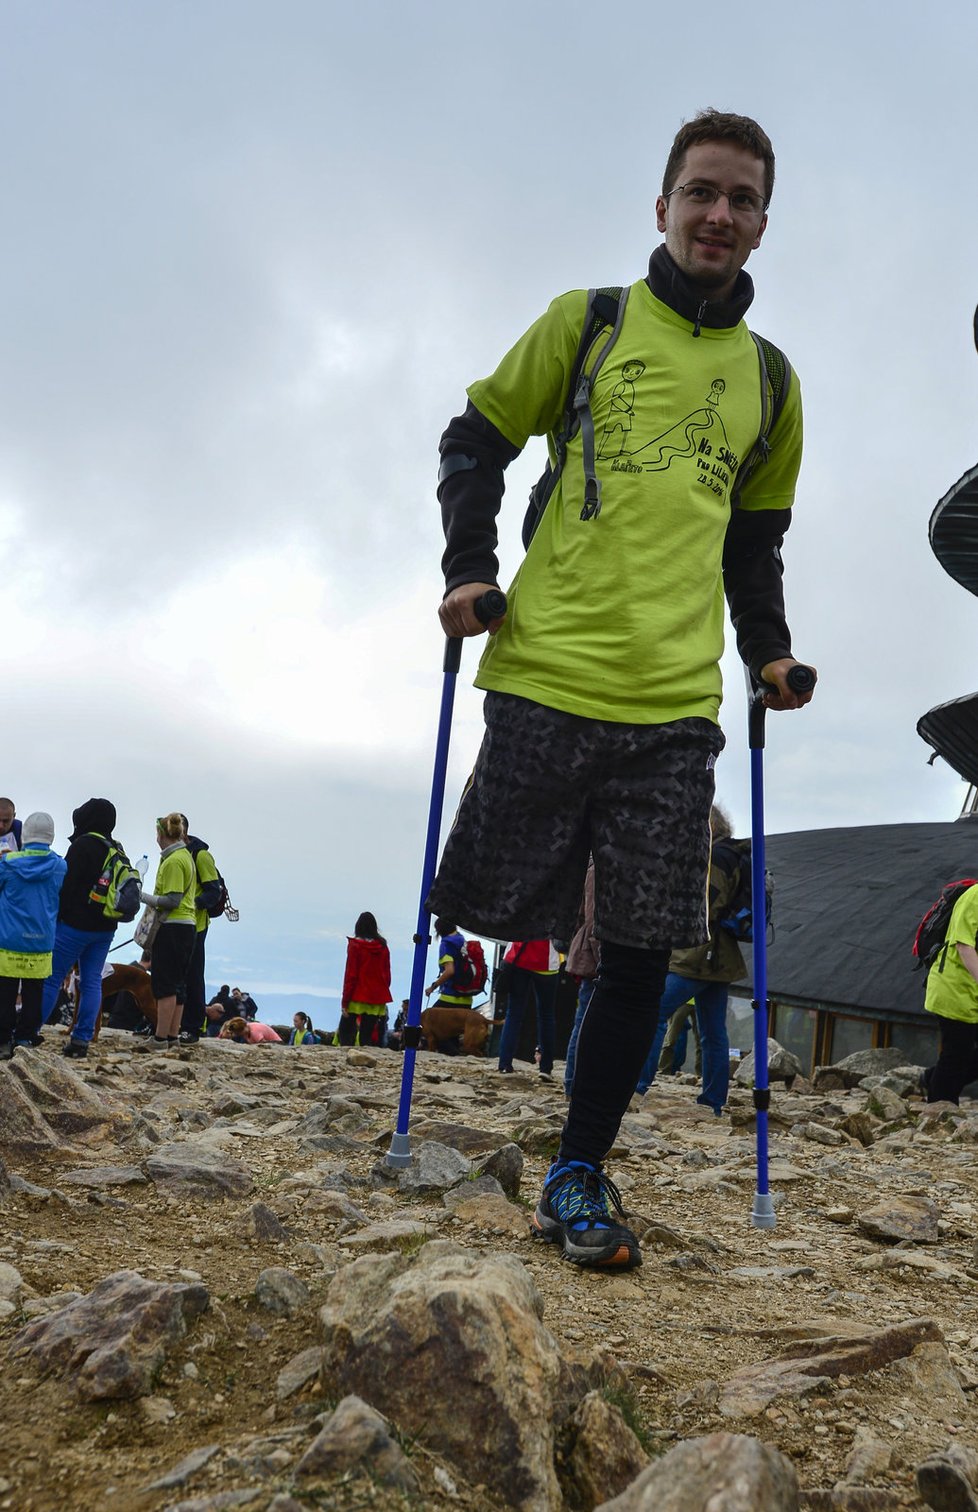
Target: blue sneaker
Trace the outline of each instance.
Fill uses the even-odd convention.
[[[631,1230],[616,1221],[609,1209],[609,1200],[617,1216],[624,1217],[620,1194],[612,1181],[598,1168],[584,1162],[554,1163],[546,1176],[542,1195],[530,1224],[534,1236],[552,1242],[562,1242],[565,1257],[581,1265],[626,1269],[642,1265],[638,1240]]]

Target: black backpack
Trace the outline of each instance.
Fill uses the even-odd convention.
[[[944,886],[939,897],[926,912],[917,928],[912,949],[915,960],[914,969],[930,969],[940,953],[946,949],[946,936],[954,906],[962,895],[976,884],[976,879],[966,878],[950,882]],[[943,958],[939,970],[943,971],[944,963]]]
[[[735,886],[730,900],[717,922],[719,927],[730,933],[738,942],[753,943],[754,929],[751,868],[752,864],[752,848],[750,839],[724,838],[713,843],[711,865],[717,865],[726,874],[735,879]],[[765,931],[770,927],[772,919],[774,882],[770,871],[765,869]]]
[[[197,876],[203,890],[200,903],[209,918],[216,919],[226,914],[230,918],[232,913],[237,920],[237,912],[231,904],[226,884],[215,862],[216,879],[209,879],[207,883],[201,882],[198,871]],[[195,871],[197,871],[197,857],[201,851],[208,848],[205,842],[197,837],[188,836],[186,841],[187,847],[194,861]]]
[[[599,515],[601,507],[601,484],[596,475],[594,425],[589,402],[597,375],[619,335],[629,292],[621,286],[589,290],[581,334],[572,369],[560,424],[553,436],[555,462],[549,461],[530,494],[522,529],[523,547],[527,550],[565,465],[567,445],[579,429],[582,434],[582,460],[584,471],[584,501],[579,515],[583,522]],[[791,368],[787,358],[773,343],[751,331],[758,352],[761,395],[761,424],[759,434],[737,473],[731,496],[732,507],[738,507],[742,489],[759,464],[769,458],[769,438],[781,414],[790,384]],[[585,370],[586,361],[600,333],[610,327],[610,334],[599,350],[589,370]]]

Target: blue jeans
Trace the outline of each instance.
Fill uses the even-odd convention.
[[[502,1032],[499,1054],[499,1068],[512,1070],[513,1057],[518,1045],[524,1010],[531,994],[535,997],[537,1020],[537,1040],[541,1055],[540,1072],[549,1075],[553,1068],[555,1041],[555,1009],[559,978],[559,973],[542,974],[514,966],[505,1021]]]
[[[595,987],[595,980],[591,978],[582,978],[579,985],[578,997],[575,1018],[567,1049],[564,1082],[565,1095],[570,1096],[573,1082],[576,1060],[577,1045],[582,1022]]]
[[[45,984],[42,1002],[42,1021],[47,1022],[53,1010],[62,981],[74,962],[79,962],[79,1002],[77,1019],[71,1036],[75,1041],[91,1042],[103,995],[101,991],[102,972],[115,930],[95,931],[81,931],[58,919],[52,959],[52,973]]]
[[[701,1038],[703,1088],[697,1102],[711,1107],[718,1114],[726,1102],[729,1086],[729,1039],[726,1026],[728,983],[695,980],[668,973],[660,1005],[659,1020],[654,1041],[638,1082],[637,1090],[644,1093],[654,1080],[668,1021],[677,1009],[691,998],[695,1001],[697,1020]]]

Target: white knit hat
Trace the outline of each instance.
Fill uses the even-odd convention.
[[[42,811],[32,813],[23,821],[22,832],[22,842],[25,847],[33,843],[50,845],[54,841],[55,829],[54,822],[50,814]]]

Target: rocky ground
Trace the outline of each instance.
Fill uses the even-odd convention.
[[[701,1508],[717,1473],[740,1481],[726,1508],[855,1512],[978,1506],[968,1448],[978,1442],[977,1106],[925,1108],[888,1051],[774,1092],[770,1128],[776,1228],[751,1227],[754,1160],[750,1091],[736,1088],[722,1120],[696,1105],[694,1085],[670,1078],[633,1103],[609,1166],[643,1246],[644,1266],[624,1276],[583,1272],[529,1237],[528,1219],[564,1114],[563,1084],[526,1072],[501,1077],[487,1060],[418,1055],[408,1170],[387,1165],[403,1062],[394,1052],[244,1047],[216,1041],[168,1055],[138,1052],[131,1036],[106,1031],[87,1062],[65,1062],[55,1035],[0,1069],[0,1403],[0,1510],[88,1512],[408,1508]]]

